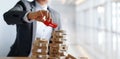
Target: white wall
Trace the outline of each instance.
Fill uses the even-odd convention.
[[[87,1],[79,5],[77,5],[76,12],[77,16],[76,14],[76,23],[77,36],[78,44],[84,48],[84,49],[91,58],[92,59],[120,59],[120,52],[119,45],[117,40],[119,40],[119,27],[120,29],[119,24],[120,26],[119,20],[116,20],[116,17],[118,19],[120,18],[119,15],[120,15],[119,13],[119,9],[116,9],[112,8],[112,1],[110,0],[85,0]],[[99,5],[104,7],[104,11],[103,13],[99,12],[103,10],[102,9],[98,10]],[[113,12],[113,9],[117,11],[113,17],[113,15],[112,10]],[[115,3],[119,6],[120,5],[120,2],[118,2],[119,4]],[[120,7],[115,7],[115,8],[119,8]],[[115,18],[113,18],[114,16]],[[117,50],[114,50],[115,49]]]
[[[12,7],[13,7],[18,0],[0,0],[0,56],[6,56],[8,53],[10,49],[10,47],[14,41],[16,32],[15,29],[15,25],[7,25],[5,21],[3,19],[3,13],[4,13],[10,9]]]

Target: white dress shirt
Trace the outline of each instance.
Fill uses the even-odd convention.
[[[52,31],[52,27],[48,26],[47,27],[44,23],[40,22],[37,21],[37,26],[36,33],[36,37],[39,38],[45,39],[49,40],[51,36]],[[42,6],[37,2],[36,1],[36,6],[35,11],[43,10],[47,10],[48,5],[47,7],[47,5],[43,6]]]
[[[38,21],[35,22],[37,22],[36,31],[36,36],[34,37],[39,38],[49,40],[51,38],[52,30],[53,28],[49,26],[47,26],[43,23]],[[35,5],[36,3],[35,8],[34,10],[37,11],[41,10],[45,10],[49,11],[47,9],[48,5],[42,6],[41,6],[36,0]],[[29,23],[33,22],[34,20],[29,21],[27,17],[27,14],[30,12],[27,12],[23,18],[24,20],[25,21]],[[32,53],[31,52],[29,56],[31,56]]]
[[[36,31],[36,38],[39,38],[49,40],[51,38],[52,28],[53,27],[47,26],[43,23],[38,21],[35,22],[37,22]],[[48,5],[41,6],[36,0],[35,5],[35,9],[33,10],[37,11],[42,10],[46,10],[49,11],[47,9]],[[28,16],[26,15],[30,12],[26,13],[27,14],[23,17],[25,21],[29,23],[33,22],[34,21],[29,21],[26,16]]]

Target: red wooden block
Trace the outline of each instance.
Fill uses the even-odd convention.
[[[51,26],[49,27],[56,28],[57,26],[57,24],[56,23],[52,23],[52,19],[48,19],[42,22],[47,26]]]

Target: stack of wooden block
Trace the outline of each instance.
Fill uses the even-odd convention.
[[[66,46],[65,41],[66,41],[65,36],[66,35],[64,31],[62,30],[58,30],[60,31],[53,31],[51,41],[52,42],[48,44],[48,41],[44,39],[37,38],[34,43],[33,45],[32,54],[32,58],[35,59],[76,59],[76,58],[69,54],[66,56],[65,54],[67,50],[68,47]],[[48,52],[48,46],[49,48],[49,55]]]
[[[53,31],[52,35],[53,37],[51,39],[52,43],[50,43],[49,47],[50,45],[50,52],[49,59],[60,59],[62,57],[64,59],[65,59],[65,57],[64,53],[66,52],[67,48],[66,44],[64,42],[67,40],[65,39],[64,38],[65,34],[66,35],[64,31],[62,30],[58,31]]]
[[[43,39],[37,38],[33,44],[32,54],[32,58],[35,59],[48,59],[48,53],[47,55],[48,51],[48,41]]]

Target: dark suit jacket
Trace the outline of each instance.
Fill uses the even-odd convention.
[[[33,2],[24,2],[26,9],[25,11],[25,9],[21,3],[21,1],[19,1],[14,7],[5,13],[4,14],[4,19],[8,25],[14,25],[15,23],[16,27],[16,33],[17,31],[16,39],[14,43],[11,48],[11,50],[8,55],[9,56],[28,56],[30,54],[32,43],[35,38],[36,23],[36,21],[34,21],[30,23],[25,22],[23,18],[25,14],[29,11],[34,11],[35,4],[34,0]],[[48,7],[49,12],[50,11],[53,21],[54,22],[58,24],[58,27],[55,29],[52,30],[59,30],[60,28],[60,17],[58,13],[52,9]]]

